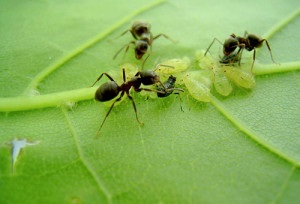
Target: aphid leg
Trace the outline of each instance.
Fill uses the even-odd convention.
[[[115,81],[114,80],[110,75],[106,73],[102,73],[93,84],[91,87],[92,87],[101,79],[103,75],[107,76],[111,81]]]
[[[180,108],[183,113],[184,111],[182,107],[182,99],[180,95],[180,93],[173,93],[177,95],[178,95],[180,102]]]
[[[104,119],[102,123],[101,124],[101,125],[96,134],[95,140],[97,138],[98,138],[100,131],[102,128],[106,120],[114,106],[115,103],[121,100],[124,95],[125,92],[123,91],[120,96],[120,97],[115,100],[111,106]]]
[[[157,65],[153,71],[155,72],[158,68],[159,69],[160,66],[166,67],[174,69],[176,67],[173,66],[161,64],[157,64]]]
[[[136,119],[140,125],[142,125],[144,124],[140,121],[139,121],[137,113],[137,109],[133,98],[129,93],[130,92],[126,92],[126,93],[128,97],[132,102],[134,109],[136,117]]]
[[[224,44],[219,40],[216,38],[215,37],[209,46],[204,54],[205,57],[207,53],[213,44],[216,40],[222,45]]]
[[[114,54],[113,60],[116,59],[116,58],[121,51],[125,48],[126,48],[125,52],[126,54],[131,44],[135,44],[135,42],[133,41],[129,42],[131,43],[125,44],[120,50],[119,49],[115,55]]]
[[[160,34],[159,34],[153,37],[153,41],[154,40],[162,36],[171,41],[174,43],[175,43],[177,42],[168,36],[162,33]]]
[[[245,29],[244,35],[245,39],[248,35],[248,33]]]

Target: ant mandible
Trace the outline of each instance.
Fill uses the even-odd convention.
[[[236,54],[235,52],[231,54],[226,56],[225,54],[221,59],[220,57],[219,63],[226,65],[227,64],[232,65],[237,63],[238,61],[240,65],[240,56],[237,56],[237,52]]]
[[[96,90],[95,97],[97,101],[103,102],[111,100],[117,96],[121,92],[120,96],[113,102],[104,119],[96,135],[97,138],[101,129],[114,106],[116,102],[121,100],[125,93],[132,102],[135,113],[136,119],[139,124],[144,124],[138,120],[136,105],[133,98],[128,91],[133,87],[136,92],[141,92],[142,90],[151,92],[155,92],[163,94],[166,93],[171,92],[179,89],[173,88],[166,88],[161,81],[159,76],[155,72],[151,70],[141,71],[137,72],[133,78],[128,81],[126,79],[125,69],[123,67],[123,83],[119,86],[110,75],[104,72],[97,79],[92,86],[93,86],[105,75],[110,81],[103,84]],[[139,87],[142,85],[152,85],[158,83],[163,87],[162,91]],[[179,90],[182,91],[184,90]]]
[[[224,42],[223,47],[223,52],[225,56],[227,56],[231,55],[235,51],[238,46],[239,50],[235,54],[240,65],[240,61],[243,50],[246,49],[247,51],[251,51],[254,50],[253,55],[253,60],[251,68],[251,73],[253,68],[256,57],[256,48],[262,47],[264,40],[270,53],[271,58],[274,63],[276,63],[273,57],[271,49],[267,40],[259,36],[254,34],[249,34],[246,30],[244,36],[244,37],[234,35],[236,34],[231,34],[229,38]],[[222,44],[216,37],[209,46],[204,55],[206,55],[210,48],[214,42],[216,40]]]
[[[153,35],[151,31],[150,32],[151,27],[152,26],[148,23],[140,21],[135,21],[137,22],[134,22],[131,28],[123,32],[121,35],[122,36],[128,32],[128,31],[131,33],[135,40],[131,41],[127,44],[126,44],[119,50],[117,52],[114,56],[113,59],[115,59],[121,51],[125,48],[126,48],[125,53],[127,52],[131,44],[134,45],[135,57],[139,60],[147,53],[149,46],[150,48],[150,52],[152,52],[152,44],[154,40],[162,36],[174,42],[174,40],[173,40],[166,35],[162,33],[157,35],[153,37]],[[145,62],[148,58],[150,55],[149,53],[148,55],[145,59],[142,64],[142,69],[143,67]]]

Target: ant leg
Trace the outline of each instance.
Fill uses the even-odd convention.
[[[133,34],[132,29],[128,29],[126,30],[117,37],[114,39],[116,39],[123,36],[124,35],[128,32],[130,32],[135,39],[137,40],[137,37]]]
[[[224,44],[219,40],[216,38],[215,37],[207,49],[204,55],[205,57],[207,53],[213,44],[216,40],[222,45]]]
[[[277,64],[278,64],[273,58],[272,52],[268,42],[266,39],[263,39],[263,41],[265,41],[267,46],[270,53],[271,58],[274,63]]]
[[[237,53],[236,52],[236,57],[234,58],[237,58],[239,62],[239,67],[240,65],[241,60],[243,49],[244,51],[245,45],[246,44],[239,44],[239,49]]]
[[[168,36],[162,33],[160,34],[159,34],[153,37],[153,40],[157,39],[162,36],[171,41],[174,43],[175,43],[177,42]]]
[[[120,96],[120,97],[115,100],[111,106],[104,119],[102,123],[101,124],[101,125],[96,134],[95,140],[99,135],[100,131],[102,128],[106,120],[114,106],[115,103],[121,100],[124,95],[125,92],[123,91]]]
[[[128,51],[130,44],[135,44],[135,42],[133,41],[129,42],[131,43],[125,44],[120,50],[119,49],[115,55],[114,54],[113,60],[116,59],[116,58],[121,51],[125,48],[126,48],[125,53]]]
[[[137,109],[133,98],[129,93],[130,92],[126,92],[126,93],[128,97],[132,102],[134,109],[136,117],[136,119],[141,126],[143,123],[139,121],[137,113]]]
[[[164,94],[167,93],[171,92],[175,90],[179,91],[184,92],[184,90],[179,88],[169,88],[169,89],[165,87],[165,86],[159,79],[158,83],[160,83],[160,84],[163,88],[165,92],[164,93]]]
[[[179,88],[168,88],[167,91],[170,92],[175,91],[179,91],[184,92],[184,90]]]
[[[137,92],[146,91],[150,92],[154,92],[164,94],[167,92],[163,91],[156,90],[145,88],[139,88],[134,90]]]
[[[125,84],[126,80],[125,68],[122,69],[123,73],[123,81]]]
[[[236,56],[236,57],[238,61],[239,67],[241,64],[241,59],[244,48],[242,49],[241,50],[240,54]]]
[[[253,60],[251,68],[251,72],[253,75],[253,68],[256,56],[256,49],[254,48],[253,56]]]
[[[101,79],[103,75],[107,76],[111,81],[114,81],[114,79],[108,74],[104,72],[104,73],[101,74],[93,84],[91,87],[92,87]]]
[[[143,71],[144,65],[145,63],[148,58],[149,58],[150,54],[149,53],[142,63],[141,67],[143,68],[141,68]],[[152,51],[152,47],[151,45],[151,49]]]

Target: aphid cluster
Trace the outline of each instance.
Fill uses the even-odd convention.
[[[130,93],[131,88],[136,92],[140,92],[144,91],[150,93],[155,93],[157,97],[162,98],[167,97],[172,93],[184,92],[183,89],[175,87],[175,83],[185,86],[191,96],[197,100],[205,102],[210,102],[211,98],[211,91],[213,87],[220,95],[227,96],[232,92],[233,88],[232,83],[242,88],[251,89],[255,86],[255,80],[252,71],[254,65],[256,54],[256,49],[262,46],[263,42],[266,42],[272,61],[275,62],[272,55],[271,49],[267,40],[256,35],[247,33],[242,37],[233,34],[223,43],[215,37],[205,52],[204,50],[196,53],[195,67],[199,67],[195,70],[189,70],[192,61],[187,57],[180,59],[173,59],[167,60],[161,63],[153,70],[143,70],[144,63],[151,54],[153,41],[161,36],[170,39],[166,34],[159,34],[153,37],[150,24],[140,21],[136,21],[131,28],[123,32],[121,37],[129,31],[134,39],[117,51],[113,58],[114,60],[124,48],[126,53],[131,45],[134,45],[135,59],[142,59],[145,54],[149,55],[143,60],[141,72],[137,70],[133,64],[125,64],[122,68],[122,75],[123,83],[119,85],[110,74],[105,72],[101,74],[93,84],[93,87],[104,75],[110,80],[100,86],[95,93],[95,100],[102,102],[109,101],[116,98],[111,104],[109,109],[104,118],[97,133],[98,135],[106,120],[116,103],[122,100],[125,94],[131,100],[134,110],[137,122],[142,124],[138,117],[136,105],[134,100]],[[253,60],[250,71],[245,70],[241,65],[242,54],[244,50],[253,51]],[[216,59],[207,53],[215,41],[220,42],[223,47],[223,57]],[[126,72],[129,73],[129,78],[126,77]],[[148,87],[155,84],[155,87]]]

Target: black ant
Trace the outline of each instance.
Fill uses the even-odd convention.
[[[149,23],[139,21],[135,21],[137,22],[134,22],[131,28],[123,32],[121,35],[122,36],[129,31],[131,33],[135,40],[131,41],[127,44],[126,44],[119,50],[117,52],[114,56],[113,59],[115,59],[121,51],[125,48],[126,48],[125,53],[127,52],[131,44],[134,45],[135,55],[136,59],[140,60],[147,52],[149,47],[150,47],[150,52],[152,52],[152,44],[154,40],[162,36],[174,42],[173,40],[166,35],[161,33],[153,37],[153,35],[151,31],[150,32],[151,26]],[[148,55],[142,64],[142,67],[150,55],[149,53]]]
[[[164,84],[161,81],[159,76],[155,72],[151,70],[141,71],[137,72],[133,78],[128,81],[126,79],[125,69],[123,67],[123,83],[119,86],[110,75],[105,72],[101,74],[93,84],[93,86],[105,75],[110,81],[103,84],[96,90],[95,97],[97,101],[103,102],[111,100],[117,96],[121,92],[120,96],[113,102],[102,123],[95,137],[97,137],[106,119],[115,105],[115,103],[121,100],[125,93],[132,102],[136,117],[136,119],[139,124],[144,124],[138,120],[136,105],[133,98],[128,91],[133,87],[136,92],[141,92],[142,90],[151,92],[155,92],[163,94],[166,93],[171,92],[179,89],[173,88],[166,88]],[[153,85],[157,83],[159,83],[164,89],[160,91],[158,90],[154,90],[146,88],[141,88],[140,85]],[[179,90],[182,91],[184,90]]]
[[[253,60],[251,68],[251,73],[252,71],[256,56],[256,48],[258,48],[262,46],[264,41],[265,41],[267,46],[270,53],[271,58],[274,63],[276,63],[273,58],[272,54],[271,49],[267,40],[257,35],[253,34],[249,34],[245,31],[244,37],[238,36],[234,35],[236,34],[231,34],[229,38],[224,42],[223,47],[223,52],[225,56],[228,56],[233,53],[236,49],[238,47],[239,49],[236,54],[236,56],[238,59],[240,65],[240,59],[243,51],[245,48],[248,52],[254,50],[253,56]],[[209,46],[204,55],[206,55],[210,48],[214,42],[216,40],[222,44],[216,37]]]

